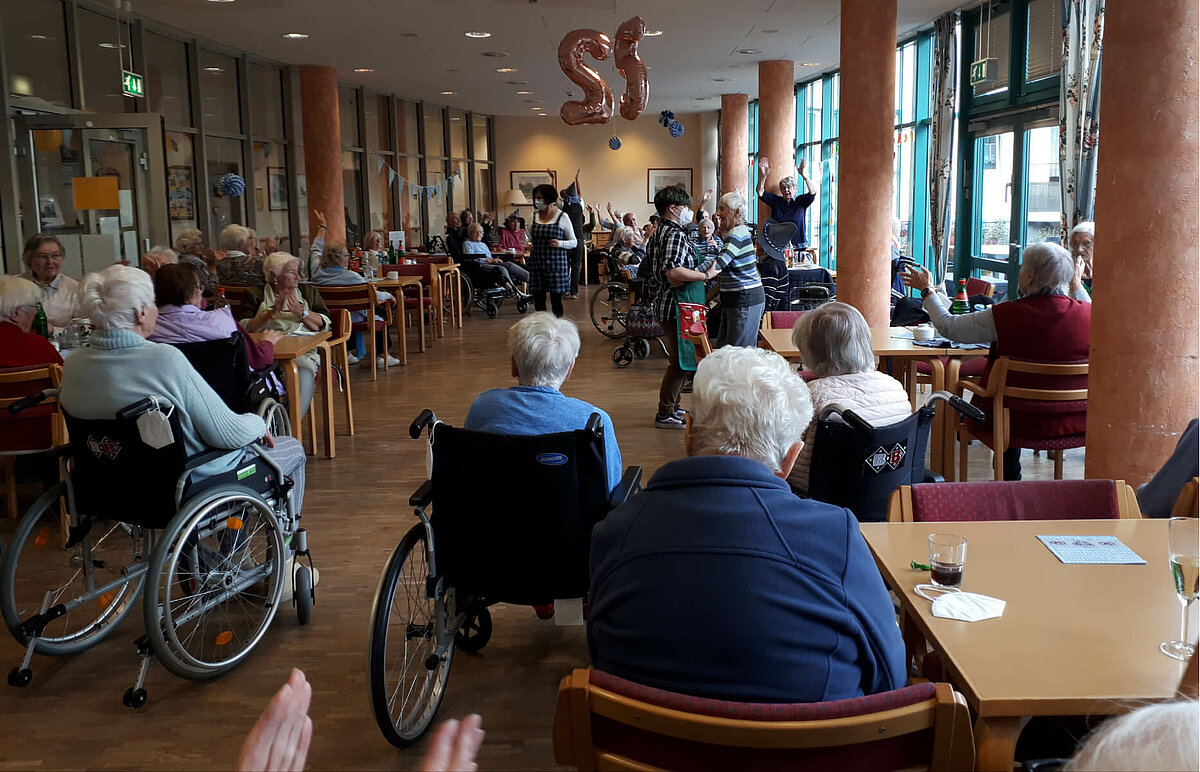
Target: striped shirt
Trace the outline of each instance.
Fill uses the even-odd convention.
[[[749,230],[745,224],[739,224],[725,235],[725,245],[719,254],[706,260],[697,270],[705,271],[714,263],[720,266],[719,285],[721,293],[742,292],[763,287],[757,268],[754,243]]]

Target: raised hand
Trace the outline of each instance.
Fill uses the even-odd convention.
[[[324,215],[319,210],[313,209],[312,214],[317,226],[326,226],[326,219]]]
[[[760,171],[763,176],[769,175],[770,171],[770,165],[768,157],[761,157],[759,160],[759,167]]]
[[[798,174],[802,177],[806,177],[806,159],[802,158],[799,163],[797,167]]]
[[[288,772],[303,770],[312,735],[312,722],[307,713],[311,700],[311,687],[300,670],[293,669],[287,682],[274,696],[252,728],[241,749],[236,767],[239,772],[259,772],[281,770]],[[271,438],[269,432],[263,440]],[[473,726],[478,731],[478,722]]]

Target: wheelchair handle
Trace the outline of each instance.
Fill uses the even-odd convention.
[[[56,397],[58,393],[58,389],[47,389],[21,399],[16,401],[9,405],[7,409],[10,414],[15,415],[26,409],[33,407],[49,398]]]
[[[931,394],[924,406],[928,407],[938,400],[944,401],[960,413],[976,422],[985,422],[987,418],[984,412],[977,406],[947,391],[939,390]]]
[[[844,407],[837,403],[833,403],[823,408],[820,414],[819,420],[826,420],[830,415],[835,414],[842,418],[848,425],[857,430],[864,431],[871,431],[875,428],[869,423],[852,411]]]
[[[129,420],[149,411],[157,404],[158,408],[164,411],[170,411],[173,406],[168,400],[151,397],[146,397],[117,411],[116,418],[120,420]]]
[[[436,422],[436,416],[430,409],[424,409],[410,425],[409,432],[411,439],[418,439],[425,428]]]

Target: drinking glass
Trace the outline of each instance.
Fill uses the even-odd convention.
[[[1182,606],[1181,639],[1161,643],[1160,650],[1165,654],[1176,659],[1186,661],[1192,656],[1196,647],[1190,643],[1191,637],[1189,628],[1190,606],[1200,595],[1200,520],[1193,518],[1172,518],[1169,522],[1169,560],[1174,587]]]
[[[947,534],[930,534],[928,538],[931,573],[932,582],[936,585],[946,587],[956,587],[961,584],[964,570],[967,541],[964,537]]]

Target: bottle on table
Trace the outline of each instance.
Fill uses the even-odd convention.
[[[223,288],[218,287],[214,296],[212,305],[214,309],[220,309],[228,306],[228,301],[225,295]]]
[[[951,314],[957,315],[970,313],[971,309],[966,287],[966,279],[958,279],[958,290],[950,310]]]
[[[48,339],[51,338],[51,334],[47,316],[41,303],[37,303],[37,311],[32,324],[32,331],[41,336]]]

